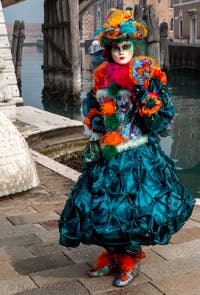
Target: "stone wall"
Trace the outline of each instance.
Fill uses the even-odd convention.
[[[81,24],[81,34],[80,39],[84,41],[87,40],[91,40],[93,39],[94,27],[94,6],[92,6],[82,15]]]
[[[0,89],[1,96],[0,101],[2,103],[9,102],[13,102],[14,104],[23,102],[23,100],[20,96],[18,87],[13,63],[12,58],[11,51],[6,28],[4,14],[3,15],[2,5],[0,1],[0,58],[1,56],[0,65],[0,73],[1,77],[0,78],[1,82]]]

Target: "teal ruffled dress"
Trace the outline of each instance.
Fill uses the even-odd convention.
[[[77,247],[80,243],[101,245],[106,248],[111,247],[121,247],[126,250],[133,250],[143,245],[167,244],[173,234],[179,231],[191,214],[195,203],[194,199],[176,177],[174,162],[163,152],[159,144],[159,137],[168,126],[174,115],[174,109],[171,102],[167,86],[162,83],[158,77],[150,76],[147,88],[140,83],[134,85],[129,83],[125,91],[124,85],[120,85],[120,78],[118,83],[111,78],[112,84],[107,77],[105,86],[100,85],[96,94],[91,91],[83,102],[83,114],[91,120],[86,121],[93,134],[98,135],[87,150],[85,155],[86,161],[81,175],[74,186],[63,210],[59,221],[60,239],[60,244],[69,247]],[[153,109],[156,105],[154,100],[150,98],[147,101],[143,98],[150,97],[153,92],[162,104],[159,110],[150,116],[142,115],[141,109],[144,105],[149,110]],[[125,140],[116,147],[106,141],[105,136],[114,132],[120,133]],[[116,113],[110,117],[102,114],[103,105],[104,101],[113,103]],[[109,70],[106,65],[104,71]]]

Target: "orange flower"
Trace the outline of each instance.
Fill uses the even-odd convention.
[[[110,100],[109,98],[105,98],[105,102],[103,103],[101,107],[102,109],[103,114],[107,116],[113,116],[111,115],[115,114],[115,104],[114,100]]]
[[[153,93],[149,93],[148,96],[155,101],[155,106],[151,108],[148,108],[147,106],[143,106],[141,107],[143,108],[139,109],[139,112],[140,116],[145,116],[150,117],[157,112],[158,112],[158,111],[161,107],[162,106],[162,102],[158,99],[157,100],[157,96]]]
[[[143,35],[144,37],[144,39],[147,35],[147,30],[144,24],[136,22],[134,22],[134,24],[137,29],[137,33],[133,35],[136,37],[140,37],[140,35]],[[140,30],[143,30],[143,32],[141,31],[140,33]]]
[[[166,84],[167,82],[166,74],[162,71],[161,70],[159,67],[155,67],[153,70],[153,76],[157,77],[163,84]]]
[[[145,80],[142,84],[145,88],[148,88],[149,84],[149,80]]]
[[[101,142],[103,146],[106,145],[111,145],[115,146],[120,144],[124,142],[125,142],[125,140],[123,136],[119,133],[115,131],[111,132],[107,132],[102,138]]]
[[[95,116],[100,116],[102,115],[101,112],[98,111],[94,108],[90,109],[90,110],[85,119],[83,122],[91,131],[92,129],[91,119]]]
[[[117,10],[117,8],[114,12],[114,9],[109,16],[108,20],[106,21],[108,22],[103,25],[105,27],[103,28],[108,28],[112,27],[115,28],[121,23],[124,21],[124,12],[121,10]]]

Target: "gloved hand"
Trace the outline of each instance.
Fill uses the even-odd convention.
[[[140,85],[136,85],[133,90],[134,91],[134,95],[136,99],[137,99],[139,103],[143,103],[142,102],[148,95],[148,91],[144,86]]]

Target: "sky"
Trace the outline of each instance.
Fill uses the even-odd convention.
[[[43,21],[44,16],[43,11],[44,0],[26,0],[24,2],[4,8],[4,14],[6,22],[7,23],[12,23],[16,20],[24,21],[26,23],[43,23],[44,19]]]

